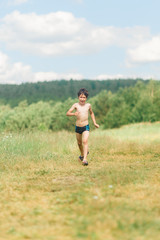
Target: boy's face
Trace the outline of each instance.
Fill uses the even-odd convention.
[[[82,94],[77,98],[79,98],[79,102],[82,104],[86,104],[85,103],[87,99],[87,97],[83,94]]]

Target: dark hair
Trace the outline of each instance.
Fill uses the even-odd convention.
[[[84,94],[86,97],[86,99],[89,95],[88,91],[84,88],[81,88],[78,92],[78,97],[82,94]]]

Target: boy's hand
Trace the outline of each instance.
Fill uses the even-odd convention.
[[[96,123],[94,124],[96,128],[99,128],[99,125]]]
[[[73,114],[76,116],[80,113],[77,111]]]

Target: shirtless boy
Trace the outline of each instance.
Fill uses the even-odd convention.
[[[91,104],[86,102],[88,96],[88,92],[85,88],[81,88],[78,93],[78,96],[79,102],[72,105],[72,106],[68,111],[66,115],[69,116],[76,116],[77,120],[76,119],[76,124],[75,129],[77,142],[81,153],[80,157],[79,155],[79,160],[81,160],[83,165],[88,165],[87,159],[88,149],[88,142],[89,132],[88,115],[88,111],[89,111],[93,122],[96,128],[99,128],[99,126],[96,122],[94,114],[91,107]],[[73,113],[73,112],[71,111],[75,110],[77,111]]]

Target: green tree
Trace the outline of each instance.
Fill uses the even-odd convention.
[[[117,98],[117,96],[113,96],[110,109],[107,114],[105,118],[104,119],[104,128],[117,128],[121,126],[122,125],[127,124],[129,123],[130,115],[130,111],[129,106],[128,106],[122,96]]]

